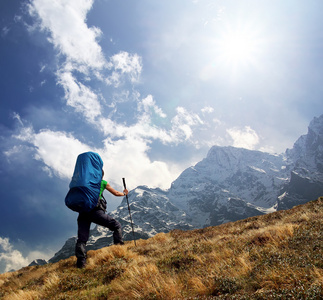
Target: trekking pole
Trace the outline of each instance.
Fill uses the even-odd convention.
[[[128,199],[128,195],[126,195],[126,199],[127,201],[128,207],[130,218],[131,224],[133,235],[134,243],[136,247],[136,244],[134,230],[132,219],[131,214],[130,207]],[[124,187],[125,190],[126,188],[125,178],[122,178]]]

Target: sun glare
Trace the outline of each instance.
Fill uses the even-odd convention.
[[[247,37],[243,36],[235,35],[234,35],[227,37],[223,42],[223,49],[224,53],[223,54],[231,61],[236,61],[248,59],[251,54],[252,50],[252,41],[250,41]]]
[[[260,50],[260,39],[258,35],[256,30],[248,29],[244,29],[232,30],[228,30],[218,39],[217,44],[218,59],[222,63],[233,66],[236,68],[239,66],[248,65],[256,63]]]

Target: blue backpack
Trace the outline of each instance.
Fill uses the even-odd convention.
[[[99,154],[92,152],[87,152],[79,155],[77,159],[72,179],[69,185],[69,191],[65,198],[65,203],[67,207],[74,211],[79,212],[88,212],[96,207],[99,199],[100,189],[102,177],[102,172],[103,162]]]

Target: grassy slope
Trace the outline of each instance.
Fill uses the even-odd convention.
[[[41,266],[27,267],[15,272],[0,275],[0,298],[7,299],[141,299],[317,299],[323,299],[323,232],[322,228],[323,206],[323,196],[317,200],[288,210],[198,230],[188,231],[175,231],[165,234],[159,234],[148,240],[139,240],[135,248],[132,241],[123,246],[113,246],[94,251],[89,251],[88,266],[82,270],[76,269],[74,257],[52,264]]]

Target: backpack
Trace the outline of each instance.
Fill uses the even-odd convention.
[[[69,185],[69,190],[65,198],[65,203],[67,207],[74,211],[79,212],[88,212],[97,206],[99,198],[100,193],[100,189],[102,177],[102,172],[103,162],[101,158],[98,153],[92,152],[87,152],[79,155],[76,162],[72,179]]]

